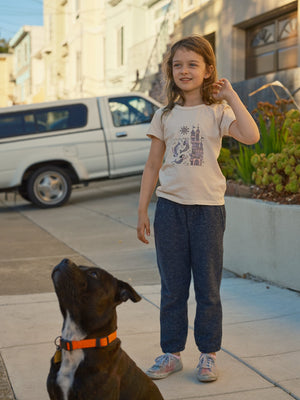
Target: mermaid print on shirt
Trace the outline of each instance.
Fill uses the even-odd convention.
[[[201,136],[199,126],[193,126],[191,132],[189,126],[181,126],[179,134],[174,141],[172,148],[172,152],[173,158],[172,163],[177,164],[188,166],[202,166],[204,161],[204,150],[203,145],[204,137]]]

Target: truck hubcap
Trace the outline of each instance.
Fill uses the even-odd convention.
[[[34,191],[37,198],[41,201],[46,204],[54,204],[61,200],[62,197],[64,197],[67,191],[67,184],[64,178],[59,174],[55,172],[48,171],[48,172],[42,174],[38,176],[35,182],[34,187]]]

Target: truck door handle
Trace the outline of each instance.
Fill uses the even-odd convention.
[[[126,137],[127,136],[127,132],[117,132],[116,135],[117,138]]]

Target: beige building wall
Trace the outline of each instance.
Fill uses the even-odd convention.
[[[68,61],[69,71],[74,65],[71,86],[72,90],[71,95],[78,97],[87,97],[100,95],[104,93],[105,79],[104,57],[105,19],[104,1],[86,0],[80,2],[77,11],[76,18],[69,22],[73,28],[69,29],[68,37],[70,42],[70,57]]]
[[[45,70],[44,61],[42,55],[42,48],[44,47],[45,39],[45,32],[44,27],[36,26],[32,26],[31,29],[31,92],[29,97],[28,102],[31,103],[41,102],[45,100]]]
[[[128,70],[134,72],[137,68],[139,71],[139,77],[143,82],[136,87],[148,92],[150,88],[151,77],[159,72],[163,57],[166,52],[170,42],[170,38],[174,31],[175,25],[179,17],[179,13],[178,0],[169,0],[151,1],[151,0],[143,3],[146,8],[145,13],[144,25],[139,24],[135,24],[136,31],[134,33],[134,37],[140,39],[135,41],[129,49],[129,57]],[[144,37],[139,34],[143,27]]]
[[[14,84],[13,91],[13,101],[17,104],[21,104],[32,103],[34,98],[40,94],[44,86],[44,64],[41,55],[41,49],[44,44],[44,28],[41,26],[31,26],[23,25],[9,42],[10,47],[13,54],[13,70],[12,72]]]
[[[292,92],[300,87],[300,27],[299,0],[177,0],[179,15],[171,42],[190,34],[195,33],[207,36],[214,44],[217,64],[218,76],[228,78],[234,85],[246,106],[251,110],[255,108],[258,101],[264,101],[275,102],[276,98],[270,88],[253,96],[248,95],[266,84],[278,80]],[[296,27],[294,24],[295,20],[291,21],[290,25],[286,26],[286,39],[277,39],[281,18],[296,13]],[[262,47],[247,42],[247,32],[255,32],[256,27],[262,35],[261,40]],[[266,20],[276,27],[274,33],[276,38],[269,41],[264,37],[264,33],[269,34],[268,28],[264,28]],[[287,93],[282,89],[276,91],[279,97],[288,98]],[[300,106],[300,91],[295,94],[296,101]],[[253,57],[253,53],[262,55],[260,59]],[[277,64],[274,68],[269,68],[270,63]],[[296,38],[294,34],[296,28],[297,32]]]
[[[271,16],[276,9],[292,6],[299,6],[300,1],[282,0],[203,0],[194,0],[189,8],[184,8],[184,3],[191,3],[184,0],[180,0],[180,17],[175,34],[174,39],[194,33],[205,35],[209,35],[215,32],[215,44],[217,65],[219,76],[223,76],[232,80],[233,82],[245,79],[245,28],[259,18],[263,18],[268,14]],[[300,34],[300,28],[297,33]],[[298,55],[300,58],[300,50]]]
[[[74,98],[94,96],[101,93],[104,82],[104,62],[103,57],[104,35],[104,5],[103,1],[91,0],[80,1],[76,0],[44,0],[44,17],[47,39],[44,54],[46,66],[46,95],[48,100],[64,98]]]
[[[170,35],[174,29],[174,25],[177,14],[177,0],[171,3],[170,0],[102,0],[44,0],[44,20],[46,32],[46,44],[43,52],[45,61],[46,79],[46,98],[50,100],[62,98],[73,98],[86,97],[124,92],[140,88],[137,84],[144,76],[157,72],[158,68],[168,44]],[[162,25],[169,4],[173,5],[162,30]]]
[[[55,100],[61,98],[62,96],[64,84],[65,74],[64,62],[62,56],[65,25],[64,20],[64,5],[62,0],[44,0],[44,15],[45,37],[45,46],[43,50],[43,57],[45,65],[45,95],[47,100]]]
[[[13,83],[11,82],[12,78],[13,54],[0,53],[0,78],[1,76],[0,83],[0,107],[5,107],[13,105]]]
[[[275,13],[299,6],[300,0],[138,0],[44,0],[44,20],[46,32],[46,45],[44,49],[45,70],[46,78],[45,95],[48,100],[63,98],[72,98],[85,97],[137,90],[149,91],[155,78],[159,89],[160,84],[159,67],[169,44],[183,36],[195,33],[209,36],[214,42],[219,76],[228,77],[233,83],[243,81],[246,77],[246,30],[254,24]],[[295,70],[293,84],[297,85],[300,74]],[[298,14],[298,35],[300,34]],[[298,56],[300,60],[300,50]]]

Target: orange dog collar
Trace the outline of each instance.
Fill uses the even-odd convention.
[[[99,348],[108,346],[111,343],[117,338],[117,331],[115,331],[109,335],[105,337],[101,338],[86,339],[78,341],[71,341],[64,339],[60,337],[60,343],[59,348],[64,350],[71,351],[79,349],[94,348]]]

